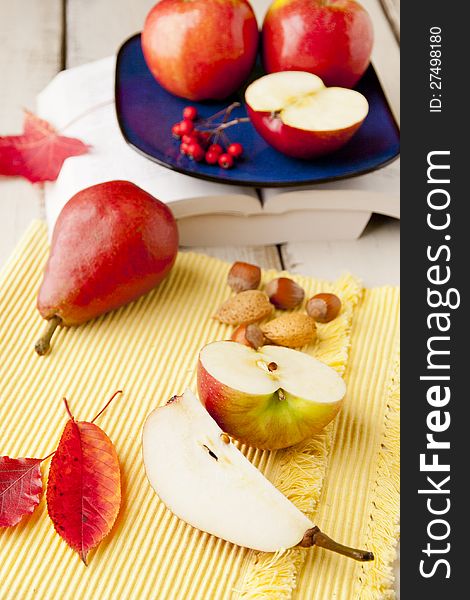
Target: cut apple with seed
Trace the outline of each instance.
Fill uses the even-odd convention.
[[[147,476],[151,485],[162,501],[176,516],[192,526],[237,545],[262,551],[273,552],[298,545],[306,547],[316,545],[324,547],[361,561],[372,560],[374,556],[369,552],[352,549],[338,544],[326,536],[247,460],[210,416],[192,392],[187,390],[183,396],[174,398],[168,404],[153,411],[146,420],[143,431],[143,457]]]
[[[257,448],[276,449],[288,447],[304,441],[322,430],[339,412],[346,389],[344,381],[334,369],[305,353],[285,347],[267,345],[256,350],[245,345],[230,341],[221,341],[208,344],[200,351],[197,376],[199,397],[206,408],[222,429],[237,439]]]
[[[358,129],[368,114],[369,107],[366,98],[358,92],[350,89],[337,87],[325,87],[321,79],[315,75],[301,71],[285,71],[267,75],[253,82],[246,90],[245,97],[248,114],[255,128],[265,141],[277,150],[292,157],[306,159],[311,159],[334,151],[346,144]]]

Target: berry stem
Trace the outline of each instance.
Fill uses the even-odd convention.
[[[221,110],[204,120],[205,123],[210,123],[216,119],[219,116],[223,114],[226,115],[228,112],[228,115],[236,108],[240,107],[242,103],[238,102],[234,102],[226,108]]]
[[[221,131],[240,123],[250,122],[249,121],[251,120],[247,117],[240,117],[227,122],[222,124],[218,126],[216,131]]]

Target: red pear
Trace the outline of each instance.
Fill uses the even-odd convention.
[[[111,181],[92,186],[81,191],[71,198],[60,213],[54,229],[49,257],[38,296],[37,307],[42,317],[48,321],[48,327],[34,347],[40,356],[48,352],[52,335],[58,325],[75,326],[128,303],[147,293],[166,277],[175,262],[178,246],[178,233],[175,219],[167,206],[137,186],[127,181]]]

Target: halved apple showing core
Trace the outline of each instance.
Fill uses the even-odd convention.
[[[368,114],[369,107],[366,98],[358,92],[350,89],[337,87],[326,87],[318,76],[302,71],[285,71],[267,75],[253,82],[246,90],[245,97],[248,114],[255,128],[265,141],[279,151],[287,155],[298,158],[309,159],[335,151],[348,142],[360,126]]]
[[[143,428],[143,456],[146,473],[151,485],[165,505],[177,516],[190,525],[237,545],[268,552],[272,552],[297,545],[306,547],[318,545],[362,561],[374,559],[372,553],[344,547],[327,537],[247,460],[210,416],[193,393],[187,390],[183,396],[174,398],[165,406],[156,409],[148,417]]]
[[[278,449],[294,445],[321,431],[339,412],[346,389],[344,381],[332,368],[303,352],[278,346],[264,346],[257,350],[232,341],[221,341],[208,344],[200,351],[197,377],[200,400],[222,429],[240,441],[259,448]]]

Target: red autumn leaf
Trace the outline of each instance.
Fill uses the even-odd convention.
[[[88,552],[95,547],[108,535],[118,515],[121,499],[120,469],[116,451],[110,439],[100,428],[91,422],[76,422],[69,412],[71,418],[66,425],[50,466],[47,488],[47,502],[48,512],[58,534],[78,553],[85,564]]]
[[[32,513],[39,503],[43,487],[42,484],[40,465],[42,459],[28,458],[17,458],[15,459],[4,456],[0,458],[0,527],[10,527],[15,525],[22,519],[24,515]]]
[[[62,136],[47,121],[40,119],[30,111],[25,111],[25,117],[22,135],[0,137],[0,175],[24,177],[33,183],[56,180],[66,158],[88,153],[89,147],[78,139]]]

